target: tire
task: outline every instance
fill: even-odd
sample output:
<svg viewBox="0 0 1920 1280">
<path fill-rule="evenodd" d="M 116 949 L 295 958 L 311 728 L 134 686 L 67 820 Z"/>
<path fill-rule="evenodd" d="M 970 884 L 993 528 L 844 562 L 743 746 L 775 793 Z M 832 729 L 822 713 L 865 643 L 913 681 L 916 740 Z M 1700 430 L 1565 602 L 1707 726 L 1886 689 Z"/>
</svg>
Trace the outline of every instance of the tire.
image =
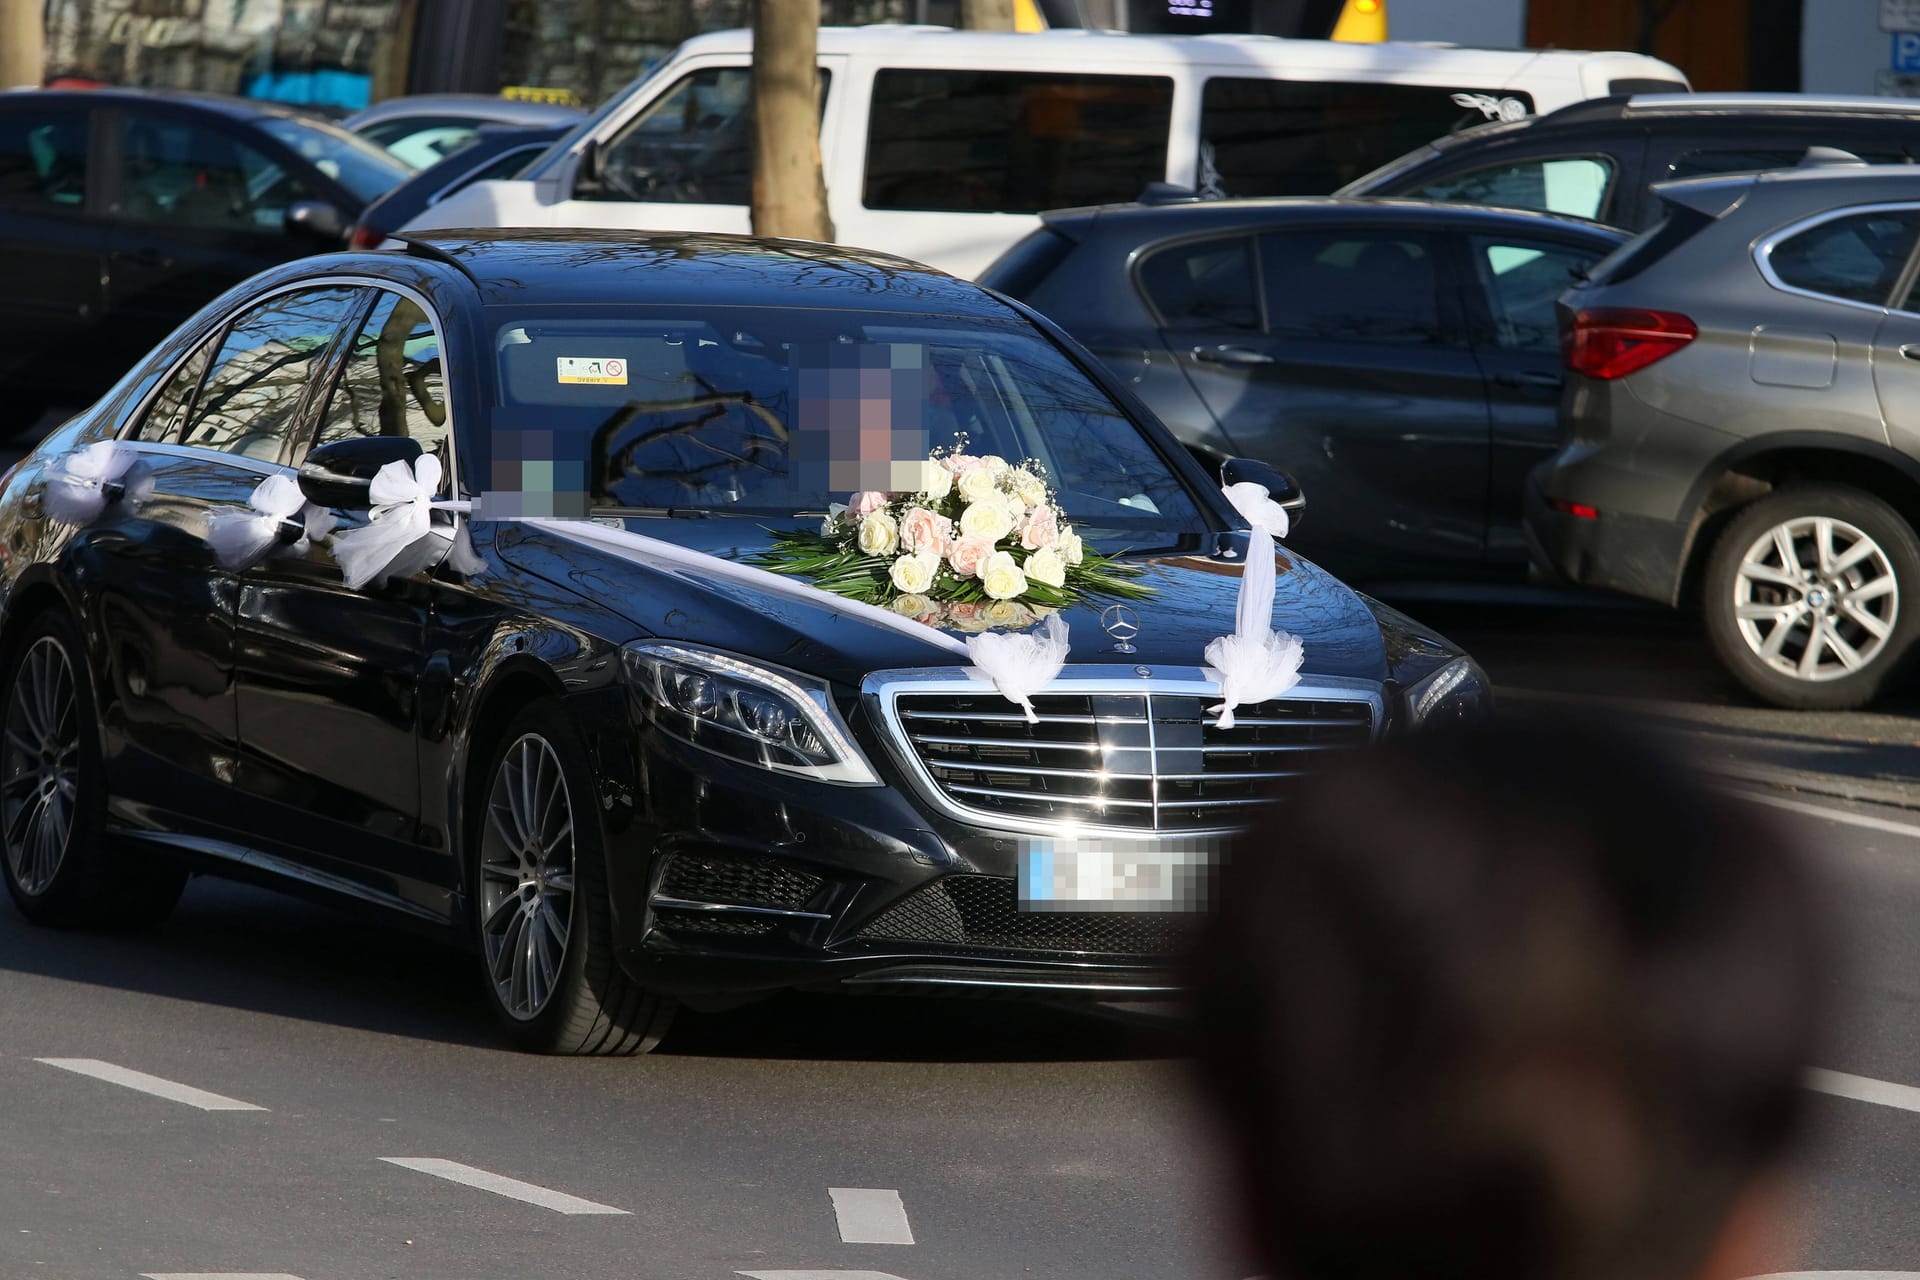
<svg viewBox="0 0 1920 1280">
<path fill-rule="evenodd" d="M 90 673 L 77 632 L 65 614 L 51 609 L 32 620 L 8 650 L 0 692 L 0 845 L 0 864 L 10 896 L 27 919 L 42 925 L 141 929 L 159 924 L 171 913 L 187 878 L 183 869 L 156 851 L 112 847 L 105 836 L 106 787 Z"/>
<path fill-rule="evenodd" d="M 549 1054 L 623 1056 L 651 1051 L 662 1039 L 676 1009 L 672 1001 L 645 991 L 622 970 L 613 953 L 604 835 L 598 825 L 591 768 L 575 727 L 555 703 L 541 700 L 521 709 L 502 736 L 473 807 L 467 840 L 472 924 L 488 1003 L 510 1039 L 524 1050 Z"/>
<path fill-rule="evenodd" d="M 1908 522 L 1885 501 L 1862 491 L 1833 484 L 1783 488 L 1745 508 L 1729 523 L 1714 545 L 1704 578 L 1702 604 L 1708 637 L 1720 661 L 1747 690 L 1776 706 L 1800 709 L 1851 709 L 1876 700 L 1903 672 L 1920 628 L 1920 540 Z"/>
</svg>

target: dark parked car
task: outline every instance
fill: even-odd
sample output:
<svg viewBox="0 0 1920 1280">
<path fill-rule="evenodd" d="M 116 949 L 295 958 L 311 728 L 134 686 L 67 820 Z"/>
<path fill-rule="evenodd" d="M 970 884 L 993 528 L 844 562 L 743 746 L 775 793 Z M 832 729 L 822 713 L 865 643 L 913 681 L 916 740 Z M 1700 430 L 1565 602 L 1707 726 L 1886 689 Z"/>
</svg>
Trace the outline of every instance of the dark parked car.
<svg viewBox="0 0 1920 1280">
<path fill-rule="evenodd" d="M 373 145 L 290 107 L 208 95 L 99 89 L 83 91 L 32 91 L 0 95 L 0 274 L 7 302 L 0 310 L 0 434 L 32 424 L 46 406 L 88 404 L 183 320 L 233 284 L 284 260 L 339 247 L 364 205 L 408 177 L 411 171 Z"/>
<path fill-rule="evenodd" d="M 342 126 L 386 148 L 410 166 L 425 170 L 470 145 L 484 126 L 491 125 L 570 129 L 584 118 L 585 113 L 571 106 L 476 94 L 433 94 L 408 96 L 385 100 L 350 116 Z"/>
<path fill-rule="evenodd" d="M 1523 477 L 1556 446 L 1561 363 L 1553 303 L 1574 277 L 1623 242 L 1617 230 L 1542 215 L 1403 202 L 1280 199 L 1118 206 L 1055 213 L 983 275 L 980 282 L 1032 304 L 1090 348 L 1210 467 L 1232 454 L 1258 458 L 1295 476 L 1313 511 L 1291 542 L 1344 577 L 1364 579 L 1524 577 L 1527 559 L 1519 516 Z"/>
<path fill-rule="evenodd" d="M 568 126 L 532 127 L 489 125 L 478 128 L 470 144 L 405 182 L 369 205 L 362 213 L 350 239 L 354 248 L 379 248 L 386 244 L 390 236 L 432 205 L 475 182 L 513 178 L 548 150 L 549 145 L 570 131 Z"/>
<path fill-rule="evenodd" d="M 1343 187 L 1339 195 L 1410 197 L 1535 210 L 1594 219 L 1638 231 L 1662 216 L 1661 204 L 1648 192 L 1651 184 L 1718 174 L 1793 166 L 1813 147 L 1839 148 L 1874 163 L 1912 163 L 1920 154 L 1920 103 L 1901 98 L 1740 93 L 1624 95 L 1590 101 L 1517 122 L 1480 126 L 1438 139 Z"/>
<path fill-rule="evenodd" d="M 1542 565 L 1582 584 L 1611 588 L 1669 604 L 1698 603 L 1712 644 L 1728 670 L 1752 692 L 1782 706 L 1839 708 L 1869 702 L 1903 673 L 1920 631 L 1920 296 L 1920 168 L 1841 165 L 1676 183 L 1657 189 L 1667 217 L 1566 296 L 1561 308 L 1570 366 L 1563 449 L 1533 477 L 1527 506 Z"/>
<path fill-rule="evenodd" d="M 788 986 L 1019 992 L 1114 999 L 1168 990 L 1168 954 L 1193 910 L 1133 910 L 1095 894 L 1023 908 L 1018 876 L 1041 860 L 1117 858 L 1170 886 L 1248 806 L 1327 751 L 1484 713 L 1488 689 L 1461 652 L 1293 555 L 1280 556 L 1274 621 L 1305 642 L 1301 683 L 1218 728 L 1201 656 L 1211 638 L 1232 630 L 1249 535 L 1217 483 L 1087 355 L 1041 319 L 982 290 L 903 260 L 811 243 L 488 230 L 413 242 L 409 250 L 287 264 L 232 291 L 180 329 L 96 406 L 37 447 L 0 490 L 0 653 L 0 820 L 9 890 L 35 921 L 158 918 L 181 887 L 175 862 L 368 905 L 466 944 L 503 1023 L 524 1046 L 571 1053 L 633 1052 L 656 1041 L 676 1000 L 716 1004 Z M 921 622 L 858 613 L 791 578 L 756 587 L 723 564 L 819 522 L 835 492 L 807 461 L 793 379 L 865 346 L 928 381 L 924 438 L 1044 463 L 1060 505 L 1091 547 L 1126 555 L 1156 594 L 1123 614 L 1069 602 L 1070 656 L 1027 718 Z M 427 451 L 445 462 L 442 491 L 537 513 L 577 492 L 591 518 L 473 520 L 473 577 L 443 558 L 454 531 L 430 529 L 383 585 L 349 590 L 329 550 L 315 543 L 228 573 L 209 555 L 208 521 L 280 475 L 361 525 L 372 471 Z M 139 456 L 146 478 L 78 529 L 47 517 L 45 487 L 76 447 L 116 439 Z M 659 545 L 723 558 L 690 569 Z"/>
</svg>

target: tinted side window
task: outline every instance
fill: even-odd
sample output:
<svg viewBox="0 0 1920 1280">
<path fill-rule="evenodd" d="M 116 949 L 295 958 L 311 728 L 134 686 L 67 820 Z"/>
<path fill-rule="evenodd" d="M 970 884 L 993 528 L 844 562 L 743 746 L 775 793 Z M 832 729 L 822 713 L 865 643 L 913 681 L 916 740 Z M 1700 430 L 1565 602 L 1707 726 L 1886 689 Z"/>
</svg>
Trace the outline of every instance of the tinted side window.
<svg viewBox="0 0 1920 1280">
<path fill-rule="evenodd" d="M 1532 98 L 1524 93 L 1458 92 L 1443 88 L 1362 83 L 1315 83 L 1217 77 L 1207 80 L 1202 98 L 1200 186 L 1205 193 L 1232 196 L 1325 194 L 1438 137 L 1465 126 L 1532 114 Z"/>
<path fill-rule="evenodd" d="M 336 287 L 301 291 L 276 297 L 241 315 L 227 331 L 191 413 L 185 444 L 277 462 L 307 387 L 322 368 L 326 354 L 357 300 L 358 289 Z"/>
<path fill-rule="evenodd" d="M 191 121 L 144 116 L 121 116 L 121 214 L 145 222 L 214 230 L 280 232 L 288 206 L 309 193 L 267 155 L 232 134 Z"/>
<path fill-rule="evenodd" d="M 134 436 L 137 440 L 160 443 L 177 442 L 181 436 L 219 335 L 215 334 L 204 341 L 176 370 L 156 395 Z"/>
<path fill-rule="evenodd" d="M 1557 299 L 1575 284 L 1575 270 L 1585 271 L 1601 256 L 1598 252 L 1557 244 L 1479 236 L 1472 238 L 1472 254 L 1477 276 L 1494 321 L 1494 335 L 1497 346 L 1513 350 L 1553 352 L 1560 346 L 1555 306 Z"/>
<path fill-rule="evenodd" d="M 421 306 L 398 294 L 384 292 L 354 338 L 339 379 L 332 391 L 314 443 L 373 436 L 402 436 L 419 440 L 425 452 L 439 454 L 444 468 L 450 471 L 445 377 L 440 339 Z M 443 487 L 451 477 L 443 473 Z"/>
<path fill-rule="evenodd" d="M 1437 307 L 1438 267 L 1425 234 L 1393 231 L 1362 233 L 1329 230 L 1271 233 L 1260 237 L 1261 276 L 1266 294 L 1269 331 L 1275 335 L 1310 340 L 1412 345 L 1441 344 L 1444 339 Z"/>
<path fill-rule="evenodd" d="M 80 107 L 47 111 L 17 110 L 0 114 L 0 206 L 53 211 L 63 208 L 77 212 L 84 203 L 89 113 Z"/>
<path fill-rule="evenodd" d="M 1674 158 L 1667 166 L 1667 176 L 1675 180 L 1727 173 L 1742 173 L 1796 167 L 1805 157 L 1808 145 L 1741 149 L 1737 148 L 1701 149 L 1684 152 Z M 1909 159 L 1897 145 L 1876 147 L 1848 145 L 1843 139 L 1820 145 L 1834 145 L 1872 164 L 1905 164 Z"/>
<path fill-rule="evenodd" d="M 1598 156 L 1529 159 L 1475 170 L 1435 180 L 1405 194 L 1421 198 L 1456 203 L 1539 211 L 1591 219 L 1600 216 L 1613 185 L 1614 167 L 1610 159 Z"/>
<path fill-rule="evenodd" d="M 752 147 L 751 78 L 746 66 L 701 69 L 685 75 L 626 126 L 602 151 L 601 170 L 606 188 L 599 198 L 673 203 L 748 204 L 751 192 Z M 821 69 L 818 82 L 822 108 L 829 88 L 830 73 Z"/>
<path fill-rule="evenodd" d="M 967 212 L 1024 212 L 1135 199 L 1151 182 L 1164 180 L 1174 82 L 1163 77 L 977 71 L 888 69 L 877 72 L 872 96 L 863 201 L 868 209 Z"/>
<path fill-rule="evenodd" d="M 1167 330 L 1235 328 L 1258 332 L 1261 324 L 1249 238 L 1241 237 L 1177 245 L 1152 254 L 1140 266 L 1140 282 Z"/>
<path fill-rule="evenodd" d="M 1774 246 L 1767 260 L 1778 279 L 1786 285 L 1819 294 L 1876 305 L 1884 305 L 1920 234 L 1920 210 L 1907 209 L 1857 214 L 1834 219 L 1801 232 Z"/>
</svg>

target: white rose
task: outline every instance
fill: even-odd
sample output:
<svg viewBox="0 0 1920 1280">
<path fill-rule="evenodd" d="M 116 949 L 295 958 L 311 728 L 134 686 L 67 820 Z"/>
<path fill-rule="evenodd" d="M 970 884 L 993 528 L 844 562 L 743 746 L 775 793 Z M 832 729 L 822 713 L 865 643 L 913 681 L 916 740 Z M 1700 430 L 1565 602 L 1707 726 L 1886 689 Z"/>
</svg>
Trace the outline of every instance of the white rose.
<svg viewBox="0 0 1920 1280">
<path fill-rule="evenodd" d="M 986 465 L 986 469 L 997 479 L 1003 475 L 1010 469 L 1008 463 L 1003 457 L 996 455 L 985 455 L 982 460 Z"/>
<path fill-rule="evenodd" d="M 921 479 L 921 490 L 929 499 L 937 502 L 948 495 L 952 487 L 952 477 L 945 465 L 940 462 L 930 459 L 922 462 Z"/>
<path fill-rule="evenodd" d="M 897 548 L 899 539 L 897 523 L 891 515 L 884 511 L 876 511 L 864 518 L 860 524 L 857 537 L 857 546 L 862 553 L 869 556 L 891 555 Z"/>
<path fill-rule="evenodd" d="M 981 570 L 980 577 L 982 588 L 989 597 L 996 600 L 1008 600 L 1018 597 L 1028 589 L 1027 577 L 1009 553 L 997 552 L 986 561 Z"/>
<path fill-rule="evenodd" d="M 1057 551 L 1049 546 L 1027 556 L 1023 568 L 1026 575 L 1034 581 L 1056 588 L 1064 587 L 1067 566 Z"/>
<path fill-rule="evenodd" d="M 1084 556 L 1083 544 L 1079 535 L 1069 526 L 1062 530 L 1058 543 L 1059 551 L 1065 563 L 1070 566 L 1077 566 L 1082 563 Z"/>
<path fill-rule="evenodd" d="M 1030 625 L 1034 619 L 1032 612 L 1025 605 L 1009 600 L 1000 600 L 992 603 L 984 610 L 984 615 L 990 624 L 997 628 L 1017 629 Z"/>
<path fill-rule="evenodd" d="M 964 512 L 960 521 L 960 529 L 963 535 L 979 535 L 997 542 L 1010 534 L 1014 526 L 1014 519 L 1003 503 L 992 499 L 971 504 Z M 969 475 L 981 475 L 985 472 L 974 472 Z"/>
<path fill-rule="evenodd" d="M 1012 491 L 1027 508 L 1036 507 L 1046 500 L 1046 490 L 1044 482 L 1030 471 L 1023 468 L 1014 470 L 1011 475 Z"/>
<path fill-rule="evenodd" d="M 976 503 L 996 495 L 998 491 L 997 483 L 993 474 L 984 466 L 967 472 L 960 477 L 957 486 L 962 498 L 971 503 Z"/>
<path fill-rule="evenodd" d="M 938 555 L 925 553 L 900 556 L 891 567 L 889 576 L 894 586 L 901 591 L 914 596 L 929 590 L 940 562 Z"/>
<path fill-rule="evenodd" d="M 896 598 L 889 607 L 897 614 L 918 619 L 933 610 L 933 603 L 927 596 L 920 594 L 906 594 Z"/>
</svg>

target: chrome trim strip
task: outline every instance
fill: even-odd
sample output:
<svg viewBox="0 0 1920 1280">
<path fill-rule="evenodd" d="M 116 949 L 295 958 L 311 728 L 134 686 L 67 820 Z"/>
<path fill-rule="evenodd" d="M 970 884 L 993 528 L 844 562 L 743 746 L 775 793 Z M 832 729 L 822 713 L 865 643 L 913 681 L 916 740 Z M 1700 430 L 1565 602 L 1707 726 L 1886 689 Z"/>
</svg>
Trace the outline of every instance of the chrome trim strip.
<svg viewBox="0 0 1920 1280">
<path fill-rule="evenodd" d="M 955 801 L 934 777 L 905 726 L 906 718 L 959 718 L 915 715 L 898 709 L 897 698 L 906 693 L 982 694 L 991 688 L 951 667 L 880 670 L 867 675 L 861 686 L 862 699 L 885 732 L 887 748 L 923 799 L 947 816 L 974 827 L 1015 836 L 1096 834 L 1115 840 L 1168 841 L 1233 835 L 1233 826 L 1164 831 L 1112 826 L 1096 822 L 1026 819 L 972 808 Z M 1115 664 L 1076 664 L 1065 667 L 1047 693 L 1218 697 L 1219 689 L 1200 667 L 1156 667 L 1145 679 Z M 1377 741 L 1385 730 L 1386 700 L 1380 684 L 1358 678 L 1326 676 L 1306 679 L 1285 694 L 1285 700 L 1363 703 L 1370 709 L 1370 739 Z M 1289 717 L 1236 718 L 1243 725 L 1293 727 L 1306 723 L 1341 723 Z M 1054 723 L 1142 723 L 1139 717 L 1048 717 Z M 1168 801 L 1175 808 L 1224 808 L 1250 801 Z M 1083 798 L 1078 803 L 1116 807 L 1157 806 L 1158 802 Z M 967 719 L 988 723 L 998 720 L 1025 723 L 1018 711 L 1006 716 L 969 715 Z M 1076 803 L 1076 798 L 1045 796 L 1044 800 Z M 1249 775 L 1218 775 L 1223 782 Z"/>
<path fill-rule="evenodd" d="M 115 826 L 114 834 L 213 856 L 239 864 L 264 870 L 300 883 L 399 911 L 439 924 L 447 924 L 448 918 L 425 907 L 354 881 L 240 844 L 178 833 L 147 831 Z"/>
<path fill-rule="evenodd" d="M 1768 234 L 1757 241 L 1752 251 L 1753 259 L 1764 281 L 1771 287 L 1786 294 L 1886 316 L 1893 309 L 1890 302 L 1875 304 L 1830 295 L 1788 284 L 1780 278 L 1771 261 L 1772 253 L 1786 240 L 1822 225 L 1846 217 L 1879 212 L 1920 211 L 1920 201 L 1899 201 L 1830 208 L 1797 220 Z M 1905 276 L 1914 256 L 1911 252 L 1908 261 L 1896 276 L 1896 282 Z"/>
<path fill-rule="evenodd" d="M 728 913 L 773 916 L 787 918 L 826 921 L 833 918 L 829 913 L 825 913 L 721 903 L 656 896 L 649 899 L 650 907 L 711 913 Z"/>
<path fill-rule="evenodd" d="M 845 985 L 914 985 L 971 987 L 1016 990 L 1047 990 L 1086 993 L 1136 994 L 1175 994 L 1183 989 L 1171 984 L 1081 981 L 1063 978 L 1034 980 L 909 969 L 899 969 L 855 975 L 841 980 Z"/>
</svg>

